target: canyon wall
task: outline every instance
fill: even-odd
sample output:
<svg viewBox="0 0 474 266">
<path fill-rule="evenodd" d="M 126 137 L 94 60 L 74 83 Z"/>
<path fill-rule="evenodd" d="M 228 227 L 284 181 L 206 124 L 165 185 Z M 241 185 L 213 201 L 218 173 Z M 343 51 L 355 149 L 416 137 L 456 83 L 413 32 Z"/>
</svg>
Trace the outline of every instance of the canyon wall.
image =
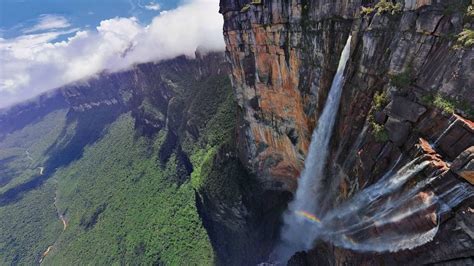
<svg viewBox="0 0 474 266">
<path fill-rule="evenodd" d="M 232 67 L 232 80 L 239 107 L 240 123 L 238 130 L 239 158 L 248 171 L 256 176 L 262 190 L 291 194 L 297 189 L 297 179 L 302 169 L 312 133 L 327 97 L 342 49 L 348 36 L 352 35 L 352 46 L 341 103 L 324 181 L 327 187 L 322 207 L 329 210 L 377 180 L 392 167 L 398 168 L 410 159 L 420 155 L 429 156 L 431 164 L 424 177 L 439 175 L 442 183 L 449 187 L 460 182 L 472 182 L 473 174 L 472 147 L 474 143 L 474 79 L 473 70 L 474 50 L 459 39 L 459 33 L 472 28 L 472 15 L 468 11 L 469 1 L 403 1 L 291 0 L 235 1 L 221 0 L 220 9 L 225 21 L 224 30 L 227 57 Z M 443 218 L 442 229 L 432 242 L 413 251 L 384 255 L 355 253 L 322 242 L 317 251 L 297 255 L 293 261 L 302 264 L 318 261 L 326 261 L 331 264 L 384 262 L 389 263 L 428 263 L 459 260 L 473 255 L 474 243 L 471 224 L 467 221 L 474 217 L 471 198 Z M 273 201 L 275 210 L 282 210 L 281 202 Z M 268 237 L 276 240 L 278 232 L 272 231 Z M 414 252 L 419 260 L 409 261 Z M 278 219 L 268 223 L 279 224 Z M 266 201 L 263 196 L 256 200 Z"/>
</svg>

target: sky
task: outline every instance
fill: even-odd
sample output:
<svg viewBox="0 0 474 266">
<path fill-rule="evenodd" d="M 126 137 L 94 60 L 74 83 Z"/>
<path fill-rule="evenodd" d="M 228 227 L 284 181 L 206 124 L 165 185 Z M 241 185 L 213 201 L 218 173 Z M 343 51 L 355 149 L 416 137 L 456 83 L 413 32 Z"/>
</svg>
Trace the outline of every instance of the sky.
<svg viewBox="0 0 474 266">
<path fill-rule="evenodd" d="M 224 49 L 222 30 L 223 18 L 218 12 L 218 0 L 49 0 L 0 0 L 0 108 L 8 107 L 69 83 L 89 78 L 103 71 L 113 72 L 125 70 L 136 64 L 169 59 L 183 54 L 192 57 L 197 47 L 212 51 Z"/>
</svg>

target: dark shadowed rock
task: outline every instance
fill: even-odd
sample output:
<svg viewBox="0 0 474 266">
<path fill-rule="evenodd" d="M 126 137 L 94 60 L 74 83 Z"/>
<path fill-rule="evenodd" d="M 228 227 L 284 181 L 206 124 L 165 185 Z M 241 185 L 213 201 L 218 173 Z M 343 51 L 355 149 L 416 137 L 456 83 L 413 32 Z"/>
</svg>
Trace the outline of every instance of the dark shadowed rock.
<svg viewBox="0 0 474 266">
<path fill-rule="evenodd" d="M 374 113 L 375 122 L 378 124 L 383 124 L 385 123 L 387 119 L 387 115 L 383 112 L 382 111 L 378 111 Z"/>
<path fill-rule="evenodd" d="M 424 114 L 427 109 L 421 105 L 409 100 L 405 97 L 395 96 L 394 98 L 385 109 L 384 112 L 389 116 L 398 119 L 402 121 L 406 121 L 417 122 L 420 116 Z"/>
<path fill-rule="evenodd" d="M 389 139 L 393 142 L 398 146 L 402 146 L 407 139 L 411 128 L 410 123 L 401 121 L 395 118 L 389 117 L 386 124 L 385 125 L 386 130 L 388 131 Z"/>
<path fill-rule="evenodd" d="M 428 12 L 424 12 L 423 16 L 419 16 L 419 17 L 416 22 L 416 31 L 420 33 L 430 34 L 435 32 L 435 31 L 438 26 L 439 22 L 443 16 L 443 14 L 438 11 L 426 11 Z"/>
<path fill-rule="evenodd" d="M 437 145 L 442 152 L 447 156 L 450 161 L 454 160 L 458 155 L 469 147 L 474 145 L 474 124 L 473 122 L 456 115 L 454 115 L 452 119 L 455 119 L 451 123 L 439 137 Z"/>
<path fill-rule="evenodd" d="M 471 146 L 471 147 L 467 149 L 458 156 L 452 164 L 452 170 L 457 174 L 465 179 L 472 184 L 474 184 L 474 146 Z"/>
</svg>

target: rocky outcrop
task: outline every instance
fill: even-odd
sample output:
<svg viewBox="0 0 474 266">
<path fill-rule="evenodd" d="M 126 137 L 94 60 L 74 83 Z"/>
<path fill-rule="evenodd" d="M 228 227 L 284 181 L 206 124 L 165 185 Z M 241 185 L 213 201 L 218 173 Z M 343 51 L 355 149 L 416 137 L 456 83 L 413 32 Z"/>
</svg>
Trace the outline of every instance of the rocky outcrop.
<svg viewBox="0 0 474 266">
<path fill-rule="evenodd" d="M 327 1 L 323 0 L 263 1 L 259 4 L 248 1 L 222 1 L 220 10 L 225 19 L 224 32 L 227 48 L 227 56 L 232 66 L 232 81 L 241 112 L 239 157 L 245 167 L 259 179 L 264 190 L 271 191 L 281 190 L 294 192 L 317 119 L 324 105 L 345 41 L 352 34 L 352 51 L 345 74 L 346 78 L 327 170 L 326 186 L 340 188 L 333 194 L 325 195 L 327 208 L 337 205 L 380 178 L 401 157 L 413 157 L 420 138 L 426 139 L 423 146 L 430 142 L 438 159 L 438 163 L 445 171 L 450 168 L 450 163 L 459 157 L 448 172 L 454 183 L 470 178 L 472 159 L 463 152 L 474 144 L 474 135 L 471 123 L 474 100 L 473 49 L 458 48 L 455 36 L 467 25 L 467 3 L 454 4 L 449 1 L 394 1 L 384 9 L 375 1 Z M 443 254 L 451 253 L 450 260 L 455 260 L 474 246 L 472 239 L 460 245 L 460 249 L 429 246 L 431 257 L 423 257 L 418 263 L 444 262 Z M 358 255 L 335 248 L 328 256 L 333 256 L 331 263 L 357 262 Z M 448 229 L 439 232 L 440 242 L 454 242 Z M 447 219 L 443 228 L 452 228 L 451 219 Z M 369 7 L 368 12 L 361 13 L 361 7 Z M 462 207 L 453 216 L 462 216 Z"/>
<path fill-rule="evenodd" d="M 462 152 L 467 148 L 474 145 L 474 126 L 473 122 L 462 118 L 456 115 L 453 115 L 450 120 L 449 125 L 441 134 L 436 141 L 436 145 L 438 146 L 442 153 L 446 155 L 448 160 L 452 161 Z"/>
<path fill-rule="evenodd" d="M 460 176 L 466 180 L 470 183 L 474 185 L 474 146 L 471 146 L 471 147 L 467 149 L 458 156 L 453 163 L 452 166 L 453 171 Z"/>
<path fill-rule="evenodd" d="M 403 121 L 417 122 L 420 116 L 426 112 L 426 108 L 421 105 L 416 103 L 409 100 L 405 97 L 395 96 L 391 102 L 387 106 L 384 111 L 389 117 Z"/>
</svg>

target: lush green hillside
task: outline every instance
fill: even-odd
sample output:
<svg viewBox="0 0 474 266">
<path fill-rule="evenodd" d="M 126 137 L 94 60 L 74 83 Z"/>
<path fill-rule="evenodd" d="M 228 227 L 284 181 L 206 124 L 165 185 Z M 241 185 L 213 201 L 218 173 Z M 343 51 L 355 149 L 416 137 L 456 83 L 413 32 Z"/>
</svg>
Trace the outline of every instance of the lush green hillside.
<svg viewBox="0 0 474 266">
<path fill-rule="evenodd" d="M 20 130 L 8 135 L 4 139 L 0 141 L 0 194 L 36 176 L 40 173 L 40 167 L 43 167 L 47 159 L 44 155 L 48 149 L 59 137 L 66 122 L 66 116 L 67 110 L 59 110 L 49 114 L 42 118 L 37 122 L 31 124 Z"/>
<path fill-rule="evenodd" d="M 88 110 L 60 110 L 51 112 L 0 140 L 0 221 L 0 265 L 29 265 L 37 264 L 52 265 L 66 265 L 89 264 L 98 265 L 121 264 L 210 265 L 216 263 L 215 252 L 196 208 L 196 192 L 208 186 L 219 194 L 226 183 L 218 177 L 209 180 L 213 159 L 221 148 L 229 143 L 234 132 L 236 110 L 229 79 L 225 73 L 199 77 L 196 62 L 183 58 L 160 65 L 142 65 L 135 74 L 139 76 L 130 87 L 123 83 L 126 90 L 119 88 L 118 94 L 127 95 L 125 103 L 95 107 Z M 101 101 L 91 88 L 85 88 L 81 98 L 74 101 Z M 126 73 L 117 77 L 118 82 L 128 77 Z M 109 96 L 117 92 L 110 91 Z"/>
<path fill-rule="evenodd" d="M 194 193 L 188 182 L 178 187 L 174 182 L 177 169 L 175 159 L 171 158 L 162 169 L 158 164 L 157 151 L 164 141 L 164 132 L 154 140 L 136 136 L 133 127 L 134 121 L 128 113 L 119 119 L 110 127 L 102 140 L 86 149 L 82 159 L 59 171 L 55 176 L 58 181 L 58 207 L 68 220 L 68 225 L 57 241 L 51 254 L 46 257 L 45 262 L 60 265 L 86 264 L 90 263 L 103 265 L 110 264 L 141 262 L 145 264 L 152 264 L 161 262 L 174 265 L 178 264 L 182 265 L 195 263 L 201 265 L 211 264 L 213 260 L 213 253 L 206 233 L 201 224 L 195 208 Z"/>
<path fill-rule="evenodd" d="M 27 265 L 39 261 L 41 255 L 51 243 L 53 243 L 61 231 L 62 226 L 58 218 L 54 203 L 56 188 L 54 180 L 50 180 L 35 189 L 30 190 L 26 185 L 24 192 L 11 197 L 4 197 L 7 191 L 12 192 L 17 184 L 30 184 L 34 186 L 35 181 L 43 177 L 40 173 L 46 159 L 44 155 L 49 147 L 58 137 L 65 122 L 66 110 L 61 110 L 51 113 L 38 121 L 8 136 L 0 142 L 0 175 L 4 181 L 3 185 L 0 189 L 1 196 L 0 205 L 0 265 L 21 264 Z"/>
<path fill-rule="evenodd" d="M 59 170 L 41 186 L 24 192 L 21 198 L 0 207 L 1 221 L 1 253 L 3 264 L 17 263 L 24 264 L 37 263 L 49 246 L 53 246 L 45 257 L 44 264 L 64 265 L 83 264 L 104 264 L 140 262 L 146 264 L 164 263 L 170 265 L 196 264 L 203 265 L 213 264 L 214 256 L 207 234 L 203 227 L 197 212 L 195 202 L 195 193 L 189 180 L 179 186 L 176 182 L 179 169 L 176 160 L 176 155 L 172 154 L 165 166 L 159 163 L 158 152 L 165 140 L 166 130 L 151 138 L 139 136 L 134 129 L 134 118 L 127 112 L 105 130 L 103 137 L 97 142 L 87 147 L 80 159 Z M 42 121 L 10 136 L 2 143 L 2 147 L 8 147 L 2 152 L 13 150 L 16 145 L 36 151 L 41 155 L 41 150 L 32 148 L 58 135 L 54 129 L 46 133 L 39 130 L 47 124 L 58 120 L 60 114 L 54 114 L 47 117 Z M 31 173 L 30 179 L 38 176 L 39 171 L 31 171 L 37 168 L 24 161 L 19 151 L 18 159 L 7 164 L 20 173 L 20 166 L 26 167 L 24 173 Z M 34 137 L 25 135 L 30 131 L 39 133 L 43 135 L 35 145 L 21 142 L 15 143 L 14 138 L 22 139 Z M 60 215 L 64 215 L 67 225 L 64 229 L 54 206 L 55 196 Z M 20 176 L 12 181 L 19 182 L 28 178 Z"/>
</svg>

